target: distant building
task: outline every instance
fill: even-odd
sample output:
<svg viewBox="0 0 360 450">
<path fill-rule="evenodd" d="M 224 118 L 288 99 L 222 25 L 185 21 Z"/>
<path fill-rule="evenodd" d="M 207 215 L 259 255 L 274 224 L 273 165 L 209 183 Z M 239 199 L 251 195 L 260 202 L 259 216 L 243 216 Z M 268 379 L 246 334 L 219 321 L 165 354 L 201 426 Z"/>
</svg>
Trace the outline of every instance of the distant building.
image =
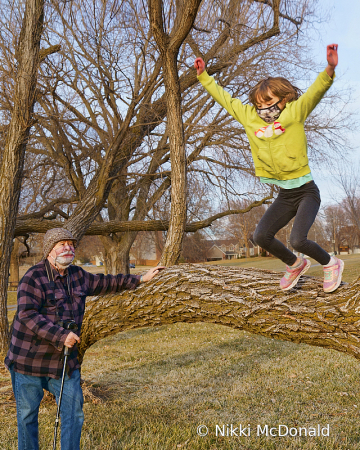
<svg viewBox="0 0 360 450">
<path fill-rule="evenodd" d="M 246 255 L 246 247 L 240 246 L 238 239 L 225 239 L 221 240 L 216 240 L 208 241 L 209 249 L 207 253 L 207 261 L 228 260 L 240 258 Z M 257 246 L 254 246 L 249 240 L 248 243 L 250 256 L 254 256 L 260 254 L 262 249 Z"/>
</svg>

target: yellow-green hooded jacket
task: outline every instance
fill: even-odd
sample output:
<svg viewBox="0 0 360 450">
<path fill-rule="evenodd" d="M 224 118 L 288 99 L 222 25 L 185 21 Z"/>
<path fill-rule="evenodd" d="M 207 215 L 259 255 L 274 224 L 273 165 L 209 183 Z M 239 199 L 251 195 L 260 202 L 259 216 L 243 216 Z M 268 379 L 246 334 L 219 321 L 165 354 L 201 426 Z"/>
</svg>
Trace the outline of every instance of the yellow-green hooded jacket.
<svg viewBox="0 0 360 450">
<path fill-rule="evenodd" d="M 332 84 L 333 80 L 325 71 L 321 72 L 308 90 L 295 101 L 286 104 L 279 117 L 274 123 L 268 124 L 259 117 L 254 106 L 250 105 L 244 105 L 239 99 L 235 99 L 215 82 L 214 78 L 209 76 L 205 70 L 198 78 L 203 86 L 216 102 L 222 106 L 239 122 L 244 126 L 250 145 L 255 166 L 255 175 L 280 180 L 287 180 L 297 178 L 310 173 L 309 163 L 307 153 L 307 141 L 304 129 L 304 122 Z"/>
</svg>

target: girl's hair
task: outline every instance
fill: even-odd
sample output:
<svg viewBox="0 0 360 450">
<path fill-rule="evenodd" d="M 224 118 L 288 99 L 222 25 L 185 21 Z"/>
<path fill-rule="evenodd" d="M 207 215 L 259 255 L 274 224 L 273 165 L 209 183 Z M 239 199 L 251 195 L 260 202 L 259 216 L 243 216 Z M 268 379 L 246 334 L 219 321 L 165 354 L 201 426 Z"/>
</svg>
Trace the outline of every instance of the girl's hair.
<svg viewBox="0 0 360 450">
<path fill-rule="evenodd" d="M 302 91 L 298 88 L 292 85 L 289 81 L 282 77 L 269 77 L 262 80 L 255 85 L 251 90 L 249 94 L 249 100 L 255 107 L 259 99 L 261 99 L 266 102 L 272 99 L 269 97 L 268 92 L 269 91 L 275 96 L 282 100 L 286 97 L 286 102 L 290 102 L 296 100 L 302 95 Z"/>
</svg>

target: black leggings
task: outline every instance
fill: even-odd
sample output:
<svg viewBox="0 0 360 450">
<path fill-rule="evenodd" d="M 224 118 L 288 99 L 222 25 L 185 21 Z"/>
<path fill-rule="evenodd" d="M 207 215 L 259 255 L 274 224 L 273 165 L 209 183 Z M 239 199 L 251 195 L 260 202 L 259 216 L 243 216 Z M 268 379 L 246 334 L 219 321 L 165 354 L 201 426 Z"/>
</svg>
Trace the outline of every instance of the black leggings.
<svg viewBox="0 0 360 450">
<path fill-rule="evenodd" d="M 307 235 L 315 219 L 320 206 L 320 195 L 319 190 L 313 180 L 298 188 L 290 189 L 280 189 L 279 195 L 267 210 L 261 219 L 254 233 L 253 239 L 255 243 L 269 252 L 290 266 L 294 264 L 297 258 L 287 247 L 278 240 L 274 238 L 275 234 L 282 228 L 295 216 L 295 218 L 290 237 L 290 244 L 295 250 L 311 257 L 317 261 L 322 265 L 327 265 L 330 260 L 330 255 L 317 244 L 307 239 Z"/>
</svg>

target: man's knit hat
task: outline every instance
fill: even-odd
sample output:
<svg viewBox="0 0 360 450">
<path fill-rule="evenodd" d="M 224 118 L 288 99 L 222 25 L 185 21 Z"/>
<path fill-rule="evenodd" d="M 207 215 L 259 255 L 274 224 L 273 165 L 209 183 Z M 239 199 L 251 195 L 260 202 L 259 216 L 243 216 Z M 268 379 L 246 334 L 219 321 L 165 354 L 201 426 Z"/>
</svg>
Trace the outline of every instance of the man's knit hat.
<svg viewBox="0 0 360 450">
<path fill-rule="evenodd" d="M 54 247 L 56 243 L 66 240 L 72 240 L 75 246 L 77 241 L 74 237 L 71 232 L 63 228 L 54 228 L 49 230 L 45 234 L 43 244 L 43 258 L 46 259 L 49 254 Z"/>
</svg>

